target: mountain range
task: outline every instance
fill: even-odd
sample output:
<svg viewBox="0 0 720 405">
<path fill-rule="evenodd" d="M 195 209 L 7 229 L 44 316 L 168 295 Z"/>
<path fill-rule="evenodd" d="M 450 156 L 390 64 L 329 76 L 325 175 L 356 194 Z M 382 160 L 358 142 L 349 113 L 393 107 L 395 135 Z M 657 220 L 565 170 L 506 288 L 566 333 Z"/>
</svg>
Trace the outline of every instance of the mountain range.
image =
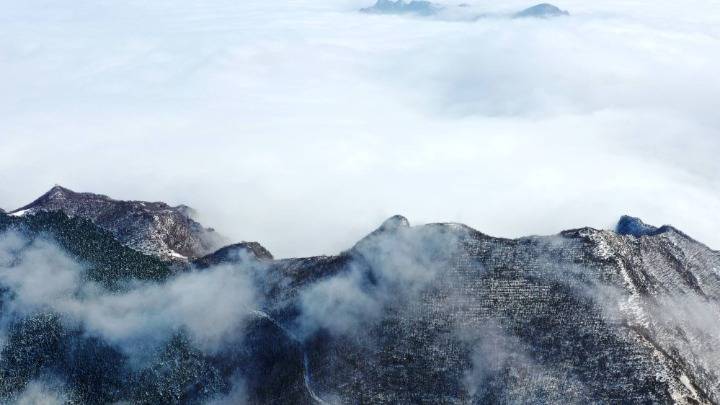
<svg viewBox="0 0 720 405">
<path fill-rule="evenodd" d="M 101 195 L 74 192 L 58 186 L 25 207 L 0 215 L 0 401 L 20 401 L 39 391 L 64 403 L 227 403 L 474 404 L 497 403 L 649 403 L 718 404 L 720 395 L 720 254 L 671 226 L 656 227 L 624 215 L 614 230 L 572 229 L 553 235 L 508 239 L 492 237 L 462 224 L 443 223 L 414 226 L 403 216 L 394 216 L 353 246 L 337 255 L 277 260 L 256 241 L 221 246 L 223 239 L 194 220 L 188 207 L 136 201 L 117 201 Z"/>
<path fill-rule="evenodd" d="M 404 14 L 428 17 L 437 15 L 450 10 L 450 8 L 429 1 L 421 0 L 411 0 L 407 2 L 404 0 L 377 0 L 374 5 L 360 9 L 360 12 L 371 14 L 400 15 Z M 506 16 L 514 18 L 550 18 L 570 15 L 568 11 L 563 10 L 556 6 L 548 3 L 541 3 Z M 477 14 L 467 10 L 468 15 L 461 19 L 477 20 L 483 18 L 492 17 L 494 15 L 485 13 Z M 472 9 L 468 3 L 463 3 L 454 8 L 456 12 L 459 10 Z M 457 18 L 459 16 L 454 13 L 449 13 Z M 502 15 L 495 15 L 497 18 Z"/>
</svg>

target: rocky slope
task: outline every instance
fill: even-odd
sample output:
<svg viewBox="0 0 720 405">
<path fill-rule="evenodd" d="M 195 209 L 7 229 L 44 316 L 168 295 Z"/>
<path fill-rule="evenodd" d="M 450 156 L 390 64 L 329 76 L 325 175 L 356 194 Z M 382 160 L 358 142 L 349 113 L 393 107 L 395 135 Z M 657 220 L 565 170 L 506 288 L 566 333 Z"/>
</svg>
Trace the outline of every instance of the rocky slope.
<svg viewBox="0 0 720 405">
<path fill-rule="evenodd" d="M 310 360 L 319 394 L 346 403 L 619 403 L 719 403 L 720 383 L 718 376 L 718 299 L 720 295 L 720 255 L 669 226 L 650 231 L 638 220 L 623 217 L 620 233 L 587 228 L 562 232 L 556 236 L 509 240 L 489 237 L 462 225 L 440 224 L 417 227 L 385 226 L 340 256 L 277 262 L 272 269 L 291 282 L 271 291 L 277 303 L 276 315 L 291 324 L 314 324 L 309 333 Z M 327 319 L 335 317 L 355 320 L 351 328 Z M 349 286 L 336 280 L 355 280 Z M 380 304 L 367 306 L 367 299 Z M 331 288 L 344 290 L 335 295 Z"/>
<path fill-rule="evenodd" d="M 88 193 L 79 193 L 60 186 L 56 186 L 31 203 L 11 212 L 12 216 L 21 216 L 43 211 L 61 211 L 72 217 L 87 218 L 100 227 L 112 233 L 119 241 L 136 250 L 168 260 L 185 260 L 203 256 L 222 246 L 225 239 L 210 228 L 205 228 L 192 218 L 192 209 L 186 206 L 173 207 L 161 202 L 125 201 L 115 200 L 103 195 Z"/>
<path fill-rule="evenodd" d="M 158 288 L 195 297 L 204 291 L 187 289 L 223 273 L 220 281 L 208 284 L 208 301 L 201 301 L 201 332 L 245 315 L 243 325 L 225 337 L 220 345 L 208 346 L 190 318 L 183 326 L 171 328 L 162 344 L 143 351 L 141 363 L 113 334 L 97 332 L 97 311 L 78 323 L 77 313 L 53 302 L 52 307 L 18 311 L 25 291 L 6 274 L 29 260 L 17 246 L 5 251 L 13 260 L 0 260 L 5 335 L 0 362 L 0 398 L 15 398 L 35 380 L 50 373 L 64 382 L 70 403 L 100 403 L 125 400 L 134 403 L 232 403 L 632 403 L 714 404 L 720 401 L 720 254 L 670 226 L 656 228 L 631 217 L 622 217 L 615 231 L 581 228 L 554 235 L 510 239 L 494 238 L 460 224 L 411 225 L 404 217 L 393 217 L 348 250 L 335 256 L 276 260 L 257 243 L 234 245 L 181 266 L 157 268 L 151 272 L 121 271 L 126 265 L 106 263 L 92 249 L 94 239 L 111 249 L 108 232 L 90 230 L 93 224 L 54 213 L 13 217 L 0 214 L 1 229 L 20 230 L 29 236 L 48 235 L 75 258 L 89 264 L 91 280 L 113 279 L 134 301 Z M 99 326 L 127 318 L 132 305 L 124 300 Z M 240 313 L 225 314 L 236 294 L 253 296 Z M 160 334 L 157 317 L 141 325 L 151 333 Z M 254 285 L 252 295 L 234 282 L 238 276 Z M 175 305 L 187 311 L 188 302 L 180 299 Z M 134 288 L 146 288 L 141 296 L 131 295 Z M 140 313 L 153 313 L 153 300 Z M 126 333 L 125 329 L 110 328 L 116 334 Z M 176 282 L 190 276 L 190 284 Z M 222 317 L 212 315 L 220 308 Z"/>
<path fill-rule="evenodd" d="M 92 330 L 91 319 L 76 319 L 68 309 L 64 297 L 70 294 L 75 302 L 97 312 L 91 316 L 102 316 L 102 306 L 87 297 L 100 291 L 102 300 L 125 296 L 134 301 L 151 294 L 147 289 L 163 285 L 189 269 L 177 263 L 168 263 L 126 247 L 113 238 L 112 234 L 79 217 L 70 217 L 59 211 L 41 212 L 15 217 L 0 213 L 0 403 L 101 404 L 127 401 L 140 404 L 177 403 L 201 404 L 228 395 L 227 403 L 233 403 L 233 382 L 242 377 L 242 401 L 252 403 L 308 403 L 312 400 L 305 383 L 305 366 L 301 344 L 264 313 L 254 310 L 245 317 L 242 330 L 238 330 L 227 344 L 210 351 L 200 349 L 187 331 L 180 327 L 161 332 L 152 325 L 147 331 L 162 337 L 154 344 L 133 340 L 128 347 Z M 141 316 L 153 310 L 152 299 L 133 314 L 131 301 L 123 302 L 106 321 L 123 323 L 123 317 Z M 82 276 L 70 291 L 62 290 L 61 300 L 52 297 L 57 285 L 67 281 L 62 269 L 69 265 Z M 29 387 L 55 387 L 52 392 L 41 390 L 28 395 Z M 133 294 L 139 288 L 146 288 L 145 293 Z M 42 276 L 18 273 L 33 273 L 39 269 Z M 30 283 L 40 292 L 26 289 Z M 200 315 L 208 311 L 198 305 Z M 40 294 L 33 300 L 26 296 Z M 151 316 L 142 322 L 153 322 Z"/>
</svg>

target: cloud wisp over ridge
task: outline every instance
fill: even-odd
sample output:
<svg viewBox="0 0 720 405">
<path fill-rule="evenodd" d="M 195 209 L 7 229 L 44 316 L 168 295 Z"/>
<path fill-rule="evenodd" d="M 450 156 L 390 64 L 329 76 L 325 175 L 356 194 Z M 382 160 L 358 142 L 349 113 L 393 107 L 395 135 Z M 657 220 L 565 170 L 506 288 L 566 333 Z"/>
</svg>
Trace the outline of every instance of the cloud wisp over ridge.
<svg viewBox="0 0 720 405">
<path fill-rule="evenodd" d="M 3 304 L 2 324 L 9 324 L 13 319 L 47 311 L 61 314 L 70 326 L 81 325 L 88 334 L 102 338 L 122 348 L 129 356 L 146 349 L 156 349 L 179 331 L 185 331 L 197 346 L 211 353 L 236 336 L 242 336 L 238 333 L 260 303 L 251 275 L 232 266 L 218 266 L 202 272 L 183 273 L 163 283 L 132 283 L 126 291 L 110 291 L 93 282 L 85 280 L 83 266 L 49 240 L 41 239 L 30 239 L 11 230 L 0 235 L 0 284 L 12 293 Z"/>
</svg>

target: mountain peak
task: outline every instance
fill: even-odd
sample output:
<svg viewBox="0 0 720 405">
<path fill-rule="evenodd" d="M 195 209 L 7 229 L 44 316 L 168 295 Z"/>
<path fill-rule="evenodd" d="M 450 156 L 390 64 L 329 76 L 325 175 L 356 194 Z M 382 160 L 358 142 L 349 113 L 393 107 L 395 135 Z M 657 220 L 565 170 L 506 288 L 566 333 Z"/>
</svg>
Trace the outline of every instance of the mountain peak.
<svg viewBox="0 0 720 405">
<path fill-rule="evenodd" d="M 67 188 L 58 184 L 56 184 L 47 192 L 50 193 L 74 193 L 74 191 Z"/>
<path fill-rule="evenodd" d="M 557 17 L 562 16 L 568 16 L 569 12 L 561 9 L 554 5 L 547 3 L 543 3 L 528 8 L 519 12 L 514 15 L 515 18 L 526 18 L 530 17 L 541 18 Z"/>
<path fill-rule="evenodd" d="M 640 218 L 624 215 L 620 219 L 616 227 L 616 232 L 622 235 L 628 235 L 637 237 L 646 236 L 654 236 L 666 232 L 670 229 L 667 225 L 659 228 L 645 223 Z"/>
<path fill-rule="evenodd" d="M 205 268 L 225 263 L 241 262 L 247 259 L 259 261 L 265 261 L 274 259 L 273 255 L 263 246 L 257 242 L 242 242 L 223 247 L 216 251 L 193 261 L 193 264 L 199 268 Z"/>
<path fill-rule="evenodd" d="M 31 213 L 38 210 L 48 211 L 51 209 L 37 209 L 35 208 L 50 206 L 56 206 L 64 204 L 69 200 L 101 199 L 111 201 L 109 197 L 103 195 L 90 193 L 79 193 L 65 187 L 56 184 L 52 188 L 30 203 L 24 206 L 10 212 L 12 214 L 16 216 L 20 216 L 26 213 Z M 62 210 L 59 207 L 52 210 Z"/>
<path fill-rule="evenodd" d="M 399 228 L 406 228 L 410 226 L 409 220 L 405 217 L 401 215 L 394 215 L 383 222 L 377 231 L 393 231 Z"/>
<path fill-rule="evenodd" d="M 45 193 L 40 196 L 39 198 L 32 202 L 29 206 L 35 204 L 40 201 L 50 200 L 57 199 L 64 199 L 70 196 L 77 194 L 73 191 L 69 189 L 59 185 L 55 185 L 49 190 Z M 24 207 L 19 209 L 26 208 Z"/>
<path fill-rule="evenodd" d="M 195 212 L 190 207 L 183 205 L 172 207 L 163 202 L 152 202 L 115 200 L 107 196 L 99 194 L 77 192 L 61 186 L 57 185 L 29 204 L 11 212 L 12 216 L 22 216 L 44 211 L 60 211 L 71 217 L 81 217 L 110 232 L 122 243 L 136 250 L 168 260 L 189 260 L 209 254 L 224 244 L 225 238 L 217 234 L 213 229 L 204 227 L 194 220 Z"/>
<path fill-rule="evenodd" d="M 369 243 L 368 242 L 384 235 L 390 235 L 395 234 L 402 229 L 409 228 L 410 224 L 407 218 L 401 215 L 394 215 L 383 222 L 380 226 L 360 240 L 354 245 L 353 249 L 357 249 Z"/>
<path fill-rule="evenodd" d="M 90 193 L 82 193 L 76 192 L 66 187 L 56 184 L 50 189 L 45 193 L 38 198 L 38 200 L 43 199 L 62 199 L 75 196 L 82 195 L 89 195 L 106 198 L 110 198 L 109 197 L 102 195 Z"/>
<path fill-rule="evenodd" d="M 440 8 L 431 2 L 423 0 L 412 0 L 408 2 L 401 0 L 391 1 L 393 0 L 378 0 L 373 6 L 361 9 L 361 12 L 373 14 L 413 14 L 427 16 L 435 14 Z"/>
</svg>

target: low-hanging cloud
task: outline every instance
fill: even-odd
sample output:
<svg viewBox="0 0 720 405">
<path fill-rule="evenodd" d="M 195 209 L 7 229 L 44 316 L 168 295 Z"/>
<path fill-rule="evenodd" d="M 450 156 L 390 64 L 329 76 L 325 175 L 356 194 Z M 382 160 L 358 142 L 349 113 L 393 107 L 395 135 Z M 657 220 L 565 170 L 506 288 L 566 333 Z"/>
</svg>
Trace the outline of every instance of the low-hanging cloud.
<svg viewBox="0 0 720 405">
<path fill-rule="evenodd" d="M 525 345 L 518 338 L 507 332 L 496 322 L 489 320 L 479 329 L 460 328 L 459 336 L 471 345 L 470 366 L 465 372 L 463 381 L 466 392 L 476 402 L 483 402 L 490 398 L 496 401 L 506 403 L 529 403 L 538 401 L 541 397 L 546 403 L 581 403 L 585 401 L 581 394 L 586 391 L 582 383 L 569 373 L 543 366 L 533 359 Z M 547 392 L 547 387 L 557 387 L 551 392 Z M 497 392 L 493 392 L 498 386 L 503 387 Z M 500 380 L 501 384 L 493 383 L 493 380 Z"/>
<path fill-rule="evenodd" d="M 353 266 L 347 273 L 320 282 L 303 291 L 300 298 L 301 311 L 300 326 L 300 336 L 308 335 L 322 328 L 337 334 L 355 334 L 360 326 L 378 319 L 382 314 L 383 304 L 376 299 L 375 292 L 368 285 L 362 271 Z"/>
<path fill-rule="evenodd" d="M 23 391 L 18 394 L 12 401 L 12 405 L 64 405 L 68 403 L 70 399 L 63 384 L 57 378 L 50 376 L 42 376 L 42 377 L 29 382 Z"/>
<path fill-rule="evenodd" d="M 208 401 L 203 405 L 243 405 L 248 403 L 247 394 L 245 388 L 244 380 L 240 376 L 236 376 L 236 377 L 232 379 L 232 387 L 229 393 L 217 397 Z"/>
<path fill-rule="evenodd" d="M 381 229 L 362 240 L 350 251 L 353 258 L 347 267 L 338 274 L 310 286 L 301 292 L 299 299 L 301 313 L 298 322 L 300 336 L 306 337 L 319 330 L 324 330 L 337 335 L 356 335 L 364 327 L 371 326 L 382 318 L 388 306 L 416 305 L 421 295 L 439 275 L 450 271 L 451 260 L 459 251 L 459 236 L 445 227 L 424 227 L 412 228 L 390 223 L 391 229 Z"/>
<path fill-rule="evenodd" d="M 192 272 L 181 274 L 163 283 L 138 284 L 124 292 L 111 292 L 92 282 L 85 281 L 82 266 L 51 242 L 43 239 L 30 240 L 15 232 L 0 234 L 0 285 L 7 290 L 3 302 L 2 318 L 4 325 L 16 317 L 46 311 L 58 313 L 71 325 L 81 325 L 87 333 L 99 337 L 119 347 L 131 355 L 146 349 L 151 350 L 166 342 L 169 337 L 178 332 L 186 332 L 198 347 L 211 353 L 240 336 L 244 322 L 251 318 L 259 302 L 251 272 L 232 266 L 220 266 L 200 272 Z"/>
<path fill-rule="evenodd" d="M 668 352 L 681 358 L 690 360 L 685 372 L 694 377 L 692 382 L 702 384 L 701 388 L 716 402 L 720 397 L 715 384 L 718 380 L 717 371 L 720 367 L 720 305 L 716 298 L 704 297 L 694 293 L 685 294 L 670 294 L 661 296 L 651 302 L 644 303 L 646 309 L 650 315 L 649 329 L 653 339 Z M 698 375 L 707 378 L 697 378 Z"/>
</svg>

